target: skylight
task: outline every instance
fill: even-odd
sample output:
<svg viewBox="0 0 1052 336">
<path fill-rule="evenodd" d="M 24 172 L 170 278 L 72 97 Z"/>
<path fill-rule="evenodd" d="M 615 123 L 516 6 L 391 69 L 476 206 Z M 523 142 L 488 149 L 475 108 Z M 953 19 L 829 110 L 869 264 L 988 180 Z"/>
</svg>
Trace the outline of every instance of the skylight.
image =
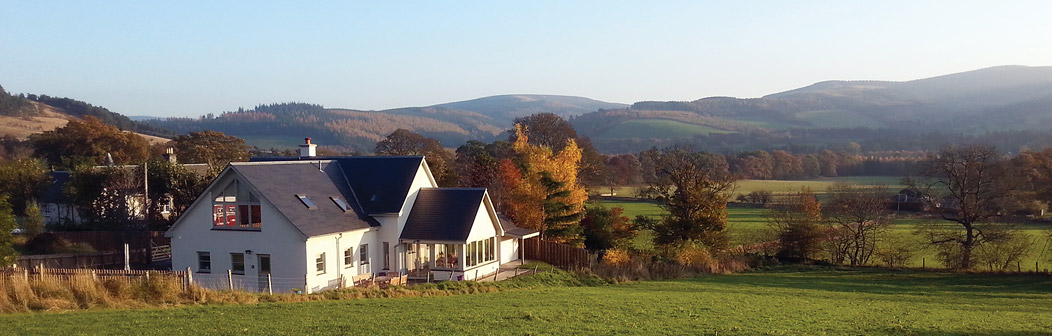
<svg viewBox="0 0 1052 336">
<path fill-rule="evenodd" d="M 349 211 L 350 209 L 348 205 L 345 201 L 338 197 L 330 197 L 334 203 L 340 207 L 344 212 Z"/>
<path fill-rule="evenodd" d="M 307 208 L 312 209 L 316 207 L 315 203 L 311 200 L 305 195 L 296 195 L 296 196 Z"/>
</svg>

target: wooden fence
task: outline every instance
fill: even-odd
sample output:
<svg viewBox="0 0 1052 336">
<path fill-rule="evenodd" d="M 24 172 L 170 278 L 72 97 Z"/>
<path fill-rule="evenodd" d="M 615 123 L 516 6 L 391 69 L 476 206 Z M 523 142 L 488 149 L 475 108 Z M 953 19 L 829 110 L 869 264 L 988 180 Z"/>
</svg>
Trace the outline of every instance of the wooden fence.
<svg viewBox="0 0 1052 336">
<path fill-rule="evenodd" d="M 37 267 L 33 268 L 12 268 L 0 269 L 0 286 L 4 286 L 9 282 L 16 280 L 22 280 L 26 282 L 35 281 L 55 280 L 69 282 L 89 280 L 94 282 L 112 280 L 124 281 L 128 283 L 154 277 L 165 277 L 178 279 L 182 283 L 185 291 L 190 283 L 187 278 L 187 272 L 183 271 L 127 270 L 83 269 L 70 269 L 56 268 Z"/>
<path fill-rule="evenodd" d="M 31 255 L 21 256 L 17 258 L 14 265 L 19 268 L 28 269 L 38 268 L 40 267 L 62 269 L 85 268 L 106 268 L 123 267 L 124 263 L 124 255 L 123 250 L 118 251 L 91 253 L 63 254 L 39 255 Z M 146 249 L 134 249 L 129 251 L 130 263 L 135 264 L 148 264 L 151 258 Z"/>
<path fill-rule="evenodd" d="M 546 241 L 536 238 L 533 238 L 524 240 L 525 255 L 526 259 L 530 259 L 542 261 L 558 267 L 570 270 L 586 268 L 590 263 L 590 258 L 589 253 L 586 249 L 574 247 L 554 242 Z"/>
</svg>

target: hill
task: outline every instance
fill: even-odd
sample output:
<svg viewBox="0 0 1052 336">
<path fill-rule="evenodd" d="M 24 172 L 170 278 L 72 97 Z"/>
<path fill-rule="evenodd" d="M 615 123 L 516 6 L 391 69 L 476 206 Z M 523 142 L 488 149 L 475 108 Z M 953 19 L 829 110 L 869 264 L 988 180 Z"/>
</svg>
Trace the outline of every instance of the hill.
<svg viewBox="0 0 1052 336">
<path fill-rule="evenodd" d="M 43 95 L 10 95 L 0 87 L 0 136 L 9 136 L 19 139 L 26 139 L 30 135 L 52 130 L 66 125 L 69 120 L 89 116 L 93 116 L 108 124 L 113 125 L 124 131 L 136 133 L 145 138 L 151 143 L 158 143 L 167 142 L 169 137 L 175 135 L 171 131 L 155 126 L 138 123 L 120 114 L 112 112 L 107 109 L 69 98 L 60 98 Z"/>
<path fill-rule="evenodd" d="M 1040 131 L 1052 128 L 1052 67 L 1001 66 L 905 82 L 877 81 L 824 81 L 805 87 L 756 98 L 711 97 L 685 102 L 643 101 L 623 109 L 597 111 L 575 117 L 572 122 L 583 133 L 593 138 L 597 148 L 605 152 L 633 151 L 676 143 L 700 144 L 710 150 L 714 139 L 724 143 L 720 148 L 729 150 L 780 147 L 788 145 L 821 146 L 852 141 L 887 142 L 884 138 L 865 137 L 865 133 L 881 130 L 881 134 L 912 138 L 921 132 L 978 136 L 998 132 L 1023 130 Z M 646 122 L 646 131 L 632 127 Z"/>
<path fill-rule="evenodd" d="M 287 148 L 298 144 L 303 137 L 310 136 L 322 144 L 363 152 L 371 152 L 377 142 L 401 127 L 439 140 L 446 147 L 456 147 L 471 139 L 491 141 L 501 136 L 510 128 L 514 118 L 537 113 L 553 113 L 565 116 L 572 116 L 605 108 L 623 108 L 628 105 L 603 102 L 581 97 L 546 95 L 504 95 L 423 107 L 412 107 L 375 111 L 333 108 L 303 103 L 287 103 L 263 105 L 199 118 L 170 118 L 163 120 L 145 120 L 146 123 L 173 130 L 180 133 L 209 129 L 244 138 L 251 144 L 263 148 Z"/>
</svg>

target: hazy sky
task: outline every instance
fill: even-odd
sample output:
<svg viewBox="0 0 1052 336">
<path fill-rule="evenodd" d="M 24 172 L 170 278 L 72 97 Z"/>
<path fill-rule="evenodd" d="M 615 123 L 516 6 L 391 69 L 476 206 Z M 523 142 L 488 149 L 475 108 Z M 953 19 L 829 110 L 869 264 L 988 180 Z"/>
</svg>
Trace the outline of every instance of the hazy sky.
<svg viewBox="0 0 1052 336">
<path fill-rule="evenodd" d="M 575 95 L 624 104 L 642 100 L 692 100 L 708 96 L 756 97 L 829 79 L 908 80 L 999 65 L 1052 65 L 1052 1 L 935 1 L 763 1 L 685 2 L 559 1 L 298 2 L 270 3 L 222 1 L 38 1 L 0 0 L 0 85 L 13 93 L 37 93 L 75 98 L 127 115 L 192 116 L 276 102 L 299 101 L 346 108 L 371 109 L 429 105 L 499 94 L 524 93 Z"/>
</svg>

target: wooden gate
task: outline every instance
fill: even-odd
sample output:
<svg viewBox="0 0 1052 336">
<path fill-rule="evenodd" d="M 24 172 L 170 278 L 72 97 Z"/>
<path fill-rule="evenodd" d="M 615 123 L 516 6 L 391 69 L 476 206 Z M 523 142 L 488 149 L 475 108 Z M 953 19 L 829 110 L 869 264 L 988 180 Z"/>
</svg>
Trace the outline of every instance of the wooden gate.
<svg viewBox="0 0 1052 336">
<path fill-rule="evenodd" d="M 530 259 L 542 261 L 567 270 L 581 269 L 589 266 L 589 253 L 586 249 L 574 247 L 554 242 L 546 241 L 536 238 L 532 238 L 524 240 L 525 255 L 526 259 Z"/>
</svg>

